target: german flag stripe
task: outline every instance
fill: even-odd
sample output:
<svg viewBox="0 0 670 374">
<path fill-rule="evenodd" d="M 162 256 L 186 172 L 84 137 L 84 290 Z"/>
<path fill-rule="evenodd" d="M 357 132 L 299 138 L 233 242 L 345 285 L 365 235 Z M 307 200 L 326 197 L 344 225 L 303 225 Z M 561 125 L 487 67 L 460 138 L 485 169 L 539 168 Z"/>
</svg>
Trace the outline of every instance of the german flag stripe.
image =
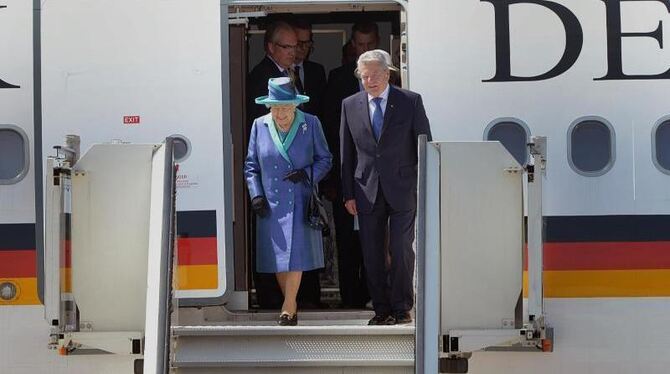
<svg viewBox="0 0 670 374">
<path fill-rule="evenodd" d="M 10 251 L 25 250 L 34 251 L 36 247 L 35 234 L 35 225 L 32 223 L 24 223 L 20 224 L 0 224 L 0 251 Z"/>
<path fill-rule="evenodd" d="M 545 235 L 545 241 L 550 243 L 557 242 L 631 242 L 654 241 L 670 241 L 670 215 L 610 215 L 606 216 L 553 216 L 545 217 L 546 230 Z"/>
<path fill-rule="evenodd" d="M 207 237 L 203 238 L 178 238 L 177 242 L 178 252 L 178 259 L 179 265 L 196 265 L 217 264 L 217 241 L 216 237 Z"/>
<path fill-rule="evenodd" d="M 217 265 L 179 265 L 177 271 L 177 288 L 180 290 L 207 289 L 216 289 L 218 286 L 218 270 Z"/>
<path fill-rule="evenodd" d="M 36 250 L 0 250 L 0 278 L 11 278 L 36 277 Z"/>
<path fill-rule="evenodd" d="M 544 297 L 551 298 L 585 298 L 608 297 L 670 297 L 670 269 L 658 269 L 654 270 L 593 270 L 571 271 L 544 271 Z M 524 272 L 523 277 L 524 296 L 527 297 L 528 282 L 527 277 L 527 272 Z"/>
<path fill-rule="evenodd" d="M 545 271 L 560 270 L 620 270 L 643 269 L 670 269 L 670 241 L 661 241 L 657 242 L 592 242 L 570 243 L 545 243 L 544 250 L 544 267 Z"/>
<path fill-rule="evenodd" d="M 207 210 L 205 211 L 181 211 L 177 212 L 177 236 L 182 238 L 203 237 L 217 237 L 217 230 L 216 211 L 212 210 Z"/>
<path fill-rule="evenodd" d="M 581 242 L 573 243 L 561 242 L 544 244 L 544 271 L 557 270 L 617 270 L 640 269 L 670 269 L 670 241 L 662 241 L 658 242 Z M 524 270 L 527 270 L 527 257 L 524 257 Z"/>
<path fill-rule="evenodd" d="M 17 295 L 14 299 L 7 301 L 0 300 L 0 306 L 7 305 L 40 305 L 41 303 L 37 294 L 37 279 L 33 277 L 25 278 L 15 278 L 7 279 L 0 276 L 0 283 L 8 282 L 15 286 L 17 290 Z"/>
</svg>

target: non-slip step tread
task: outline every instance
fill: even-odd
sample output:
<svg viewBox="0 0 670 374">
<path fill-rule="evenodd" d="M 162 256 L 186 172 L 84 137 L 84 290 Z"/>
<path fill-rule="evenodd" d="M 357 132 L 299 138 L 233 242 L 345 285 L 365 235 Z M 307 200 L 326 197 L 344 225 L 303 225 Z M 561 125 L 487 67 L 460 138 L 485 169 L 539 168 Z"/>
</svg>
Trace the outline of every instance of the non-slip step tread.
<svg viewBox="0 0 670 374">
<path fill-rule="evenodd" d="M 411 324 L 384 326 L 369 326 L 363 322 L 359 323 L 341 324 L 332 324 L 320 323 L 317 321 L 310 321 L 310 324 L 294 326 L 279 326 L 274 323 L 254 324 L 214 325 L 184 326 L 172 326 L 172 332 L 174 336 L 232 336 L 236 335 L 247 336 L 301 335 L 413 335 L 415 331 L 415 326 Z"/>
<path fill-rule="evenodd" d="M 310 367 L 314 366 L 323 367 L 329 366 L 356 367 L 368 366 L 381 367 L 393 367 L 414 366 L 414 359 L 378 359 L 366 358 L 358 360 L 347 359 L 337 360 L 310 359 L 292 360 L 237 360 L 215 361 L 182 361 L 176 360 L 172 362 L 172 366 L 176 368 L 218 367 Z"/>
</svg>

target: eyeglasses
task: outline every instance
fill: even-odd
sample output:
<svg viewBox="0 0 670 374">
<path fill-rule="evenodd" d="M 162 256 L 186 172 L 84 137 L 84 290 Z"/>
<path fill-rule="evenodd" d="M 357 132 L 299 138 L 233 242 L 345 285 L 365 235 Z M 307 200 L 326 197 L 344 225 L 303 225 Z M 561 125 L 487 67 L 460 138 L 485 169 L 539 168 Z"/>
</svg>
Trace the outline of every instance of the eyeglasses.
<svg viewBox="0 0 670 374">
<path fill-rule="evenodd" d="M 295 50 L 297 47 L 297 45 L 289 45 L 287 44 L 273 43 L 277 46 L 285 50 Z"/>
</svg>

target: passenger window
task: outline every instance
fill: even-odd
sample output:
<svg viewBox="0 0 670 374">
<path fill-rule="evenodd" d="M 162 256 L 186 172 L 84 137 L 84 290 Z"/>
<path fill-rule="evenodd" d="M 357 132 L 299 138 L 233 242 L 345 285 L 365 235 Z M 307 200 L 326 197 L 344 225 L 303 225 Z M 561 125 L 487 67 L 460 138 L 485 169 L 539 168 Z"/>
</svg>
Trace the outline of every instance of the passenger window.
<svg viewBox="0 0 670 374">
<path fill-rule="evenodd" d="M 659 170 L 667 174 L 670 174 L 670 119 L 660 120 L 654 128 L 652 135 L 652 145 L 653 159 L 654 163 Z"/>
<path fill-rule="evenodd" d="M 605 120 L 601 118 L 592 117 L 577 119 L 570 127 L 568 131 L 568 157 L 570 165 L 576 172 L 582 175 L 591 177 L 603 175 L 612 168 L 615 158 L 615 145 L 614 132 L 612 126 Z"/>
<path fill-rule="evenodd" d="M 0 125 L 0 185 L 5 185 L 18 183 L 27 174 L 29 166 L 28 162 L 29 158 L 28 151 L 29 147 L 27 137 L 21 129 L 12 125 Z"/>
<path fill-rule="evenodd" d="M 175 162 L 181 162 L 188 158 L 191 152 L 191 145 L 190 140 L 183 135 L 175 134 L 170 136 L 174 139 L 173 140 L 174 152 Z"/>
<path fill-rule="evenodd" d="M 490 141 L 499 141 L 517 161 L 521 165 L 525 166 L 528 161 L 528 152 L 527 145 L 530 134 L 528 127 L 520 120 L 509 118 L 498 119 L 489 124 L 485 130 L 484 139 Z"/>
</svg>

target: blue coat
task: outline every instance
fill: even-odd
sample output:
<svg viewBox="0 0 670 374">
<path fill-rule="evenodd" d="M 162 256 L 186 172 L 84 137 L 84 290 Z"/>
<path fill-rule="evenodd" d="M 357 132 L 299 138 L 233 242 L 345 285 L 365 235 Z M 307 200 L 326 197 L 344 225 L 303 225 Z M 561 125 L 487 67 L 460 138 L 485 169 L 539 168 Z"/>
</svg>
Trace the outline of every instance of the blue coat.
<svg viewBox="0 0 670 374">
<path fill-rule="evenodd" d="M 258 272 L 269 273 L 312 270 L 324 266 L 322 237 L 321 231 L 310 228 L 306 223 L 305 213 L 311 190 L 305 183 L 293 183 L 283 178 L 290 171 L 296 169 L 304 169 L 309 177 L 313 174 L 315 184 L 319 182 L 331 168 L 332 156 L 328 148 L 321 125 L 317 117 L 297 110 L 293 125 L 284 143 L 279 140 L 270 114 L 257 118 L 252 126 L 244 170 L 250 197 L 264 196 L 270 205 L 270 214 L 265 217 L 257 217 L 256 234 L 256 266 Z"/>
</svg>

